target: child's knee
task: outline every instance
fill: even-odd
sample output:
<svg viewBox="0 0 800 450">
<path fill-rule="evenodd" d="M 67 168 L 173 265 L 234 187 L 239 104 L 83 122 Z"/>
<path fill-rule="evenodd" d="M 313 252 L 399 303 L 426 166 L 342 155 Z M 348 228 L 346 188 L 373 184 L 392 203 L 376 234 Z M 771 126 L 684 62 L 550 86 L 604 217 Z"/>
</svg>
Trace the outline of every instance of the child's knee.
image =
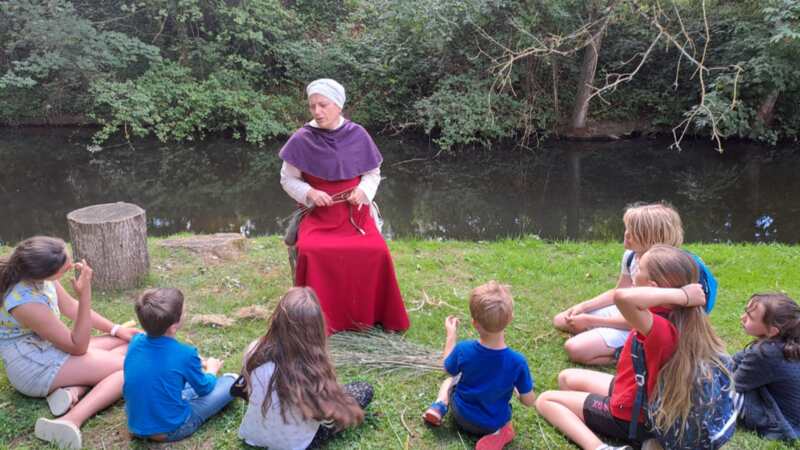
<svg viewBox="0 0 800 450">
<path fill-rule="evenodd" d="M 563 313 L 559 313 L 553 317 L 552 322 L 554 327 L 560 330 L 565 330 L 565 331 L 569 329 L 569 327 L 566 322 L 566 315 L 562 312 Z"/>
<path fill-rule="evenodd" d="M 536 400 L 534 405 L 537 411 L 541 414 L 544 408 L 546 408 L 548 402 L 552 401 L 554 392 L 557 391 L 545 391 L 538 396 Z"/>
<path fill-rule="evenodd" d="M 571 338 L 564 343 L 564 349 L 568 356 L 571 361 L 576 362 L 583 362 L 585 350 L 579 341 Z"/>
<path fill-rule="evenodd" d="M 570 369 L 566 369 L 564 370 L 563 370 L 558 374 L 557 381 L 559 388 L 559 389 L 566 390 L 566 386 L 568 386 L 570 377 Z"/>
</svg>

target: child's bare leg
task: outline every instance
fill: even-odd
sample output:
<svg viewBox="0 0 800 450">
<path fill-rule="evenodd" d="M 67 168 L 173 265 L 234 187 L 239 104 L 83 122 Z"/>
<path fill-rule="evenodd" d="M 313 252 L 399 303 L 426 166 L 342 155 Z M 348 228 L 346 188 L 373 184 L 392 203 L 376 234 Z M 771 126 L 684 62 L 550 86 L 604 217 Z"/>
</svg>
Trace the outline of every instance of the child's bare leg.
<svg viewBox="0 0 800 450">
<path fill-rule="evenodd" d="M 610 385 L 613 379 L 613 375 L 601 372 L 583 369 L 565 369 L 560 372 L 558 376 L 558 381 L 559 389 L 565 391 L 575 391 L 591 393 L 607 396 L 609 391 Z"/>
<path fill-rule="evenodd" d="M 94 348 L 102 350 L 106 350 L 123 356 L 127 353 L 128 342 L 122 339 L 108 335 L 92 337 L 90 344 L 90 348 Z"/>
<path fill-rule="evenodd" d="M 51 386 L 52 390 L 62 387 L 80 387 L 77 392 L 79 396 L 82 388 L 85 393 L 86 386 L 94 386 L 83 399 L 77 402 L 70 412 L 65 415 L 60 419 L 67 420 L 80 427 L 86 419 L 108 406 L 120 398 L 121 394 L 123 381 L 122 368 L 124 356 L 112 351 L 99 350 L 90 348 L 85 355 L 77 356 L 70 356 L 58 372 Z"/>
<path fill-rule="evenodd" d="M 590 330 L 576 335 L 568 339 L 563 346 L 571 361 L 588 365 L 599 365 L 612 364 L 615 349 L 607 346 L 604 339 L 598 332 L 594 332 Z"/>
<path fill-rule="evenodd" d="M 558 429 L 566 436 L 585 450 L 594 450 L 604 443 L 584 424 L 583 405 L 589 394 L 585 392 L 565 391 L 548 391 L 541 394 L 536 401 L 536 409 L 546 420 Z"/>
<path fill-rule="evenodd" d="M 436 400 L 423 414 L 423 420 L 431 425 L 436 426 L 441 425 L 443 419 L 448 409 L 449 403 L 449 391 L 453 381 L 453 377 L 449 377 L 441 384 Z"/>
<path fill-rule="evenodd" d="M 441 384 L 436 401 L 441 402 L 447 406 L 449 405 L 449 391 L 453 381 L 453 377 L 449 377 Z"/>
<path fill-rule="evenodd" d="M 88 419 L 100 411 L 111 405 L 121 398 L 124 380 L 123 371 L 119 370 L 106 377 L 98 383 L 67 413 L 60 419 L 69 421 L 79 427 Z"/>
</svg>

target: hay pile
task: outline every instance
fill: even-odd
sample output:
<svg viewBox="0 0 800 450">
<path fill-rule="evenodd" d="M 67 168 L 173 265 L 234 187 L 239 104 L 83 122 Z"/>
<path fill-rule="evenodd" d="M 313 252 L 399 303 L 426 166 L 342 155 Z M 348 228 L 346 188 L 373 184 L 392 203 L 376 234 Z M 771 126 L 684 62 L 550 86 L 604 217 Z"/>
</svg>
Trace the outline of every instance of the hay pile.
<svg viewBox="0 0 800 450">
<path fill-rule="evenodd" d="M 442 371 L 441 351 L 428 348 L 405 340 L 402 335 L 394 333 L 388 333 L 375 329 L 369 329 L 358 332 L 341 332 L 330 337 L 329 342 L 330 353 L 334 363 L 338 367 L 356 367 L 369 372 L 375 371 L 383 373 L 391 373 L 401 371 L 407 371 L 409 375 Z"/>
</svg>

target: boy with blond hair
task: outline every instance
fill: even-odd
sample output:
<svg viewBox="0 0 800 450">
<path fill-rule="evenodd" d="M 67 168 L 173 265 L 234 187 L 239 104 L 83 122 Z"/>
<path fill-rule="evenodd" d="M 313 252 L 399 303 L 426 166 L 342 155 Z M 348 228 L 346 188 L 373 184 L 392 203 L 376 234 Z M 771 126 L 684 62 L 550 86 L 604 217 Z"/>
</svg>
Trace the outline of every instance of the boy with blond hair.
<svg viewBox="0 0 800 450">
<path fill-rule="evenodd" d="M 443 357 L 445 370 L 451 375 L 441 386 L 437 399 L 423 414 L 424 420 L 432 426 L 440 426 L 448 410 L 452 410 L 454 419 L 459 428 L 469 433 L 482 436 L 476 446 L 476 450 L 501 449 L 515 437 L 511 421 L 511 407 L 509 403 L 513 393 L 517 392 L 523 405 L 531 407 L 535 403 L 534 384 L 525 357 L 505 345 L 504 330 L 513 319 L 513 299 L 507 286 L 491 281 L 471 291 L 469 303 L 473 326 L 479 334 L 479 340 L 457 341 L 458 318 L 450 316 L 445 319 L 446 339 Z"/>
</svg>

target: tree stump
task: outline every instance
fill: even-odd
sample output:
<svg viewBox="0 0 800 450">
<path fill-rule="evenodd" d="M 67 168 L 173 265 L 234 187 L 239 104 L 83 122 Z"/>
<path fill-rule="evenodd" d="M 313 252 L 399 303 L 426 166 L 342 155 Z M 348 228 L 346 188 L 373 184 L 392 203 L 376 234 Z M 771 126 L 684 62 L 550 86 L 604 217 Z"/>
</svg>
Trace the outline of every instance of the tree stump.
<svg viewBox="0 0 800 450">
<path fill-rule="evenodd" d="M 146 212 L 137 205 L 121 202 L 89 206 L 70 212 L 67 217 L 73 250 L 73 260 L 85 259 L 94 271 L 93 286 L 103 289 L 122 289 L 136 286 L 149 272 L 149 258 L 147 246 Z"/>
</svg>

